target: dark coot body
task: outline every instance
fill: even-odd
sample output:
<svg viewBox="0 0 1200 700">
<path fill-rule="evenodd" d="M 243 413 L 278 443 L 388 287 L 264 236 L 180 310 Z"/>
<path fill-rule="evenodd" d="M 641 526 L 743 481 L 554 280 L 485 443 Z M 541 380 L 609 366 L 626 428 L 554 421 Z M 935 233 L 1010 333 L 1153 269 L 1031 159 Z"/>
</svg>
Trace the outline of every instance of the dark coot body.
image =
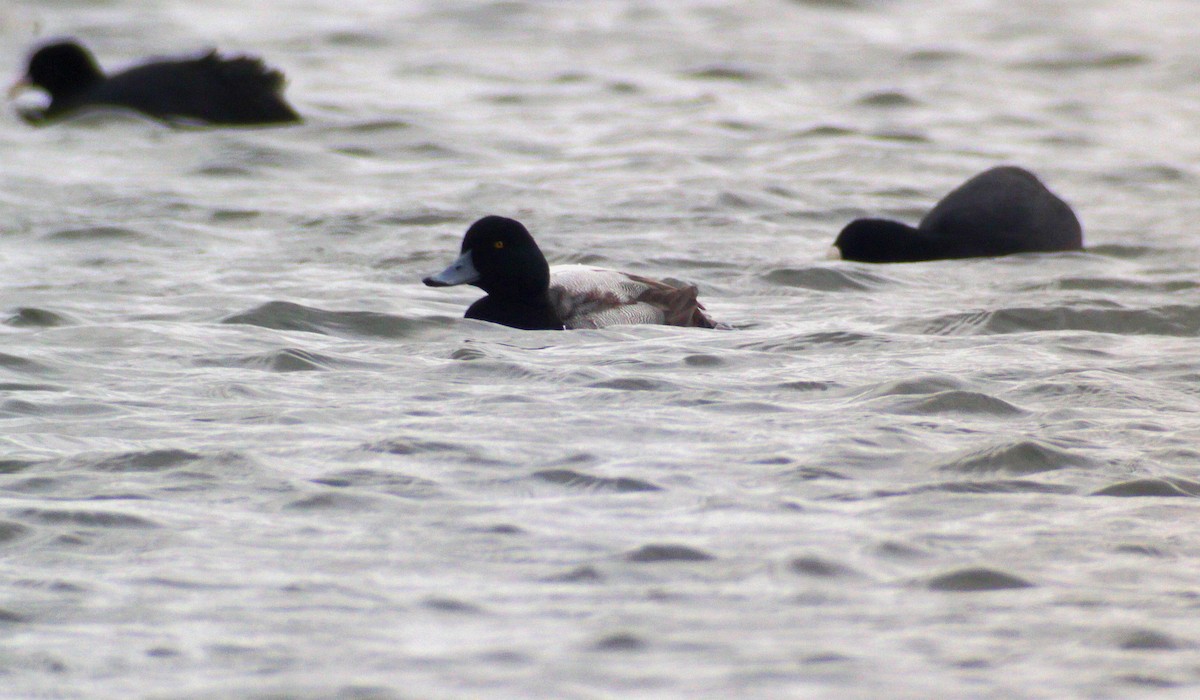
<svg viewBox="0 0 1200 700">
<path fill-rule="evenodd" d="M 71 115 L 90 108 L 120 108 L 134 110 L 154 118 L 171 122 L 191 122 L 218 125 L 280 124 L 299 121 L 299 116 L 283 98 L 284 77 L 279 71 L 267 68 L 260 59 L 251 57 L 223 58 L 214 51 L 200 57 L 152 61 L 106 77 L 90 53 L 76 42 L 63 41 L 44 45 L 31 55 L 26 75 L 18 86 L 36 86 L 48 91 L 52 102 L 43 110 L 28 110 L 22 116 L 32 123 L 42 123 Z"/>
<path fill-rule="evenodd" d="M 916 228 L 895 221 L 880 219 L 858 219 L 845 226 L 834 243 L 843 259 L 872 263 L 903 262 L 1010 255 L 1016 253 L 1078 250 L 1082 248 L 1082 228 L 1070 206 L 1051 192 L 1030 172 L 1017 167 L 1005 166 L 991 169 L 979 174 L 948 194 L 924 217 Z"/>
</svg>

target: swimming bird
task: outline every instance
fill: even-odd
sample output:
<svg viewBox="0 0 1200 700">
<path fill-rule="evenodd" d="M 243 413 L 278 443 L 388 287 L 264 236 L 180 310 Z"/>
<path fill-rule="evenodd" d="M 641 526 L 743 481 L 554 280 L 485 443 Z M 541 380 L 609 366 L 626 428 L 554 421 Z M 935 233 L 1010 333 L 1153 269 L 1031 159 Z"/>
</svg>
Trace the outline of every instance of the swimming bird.
<svg viewBox="0 0 1200 700">
<path fill-rule="evenodd" d="M 834 244 L 842 259 L 872 263 L 905 262 L 1009 255 L 1017 253 L 1079 250 L 1083 246 L 1081 225 L 1069 205 L 1047 189 L 1035 175 L 1019 167 L 1003 166 L 990 169 L 972 178 L 948 194 L 927 213 L 916 228 L 896 221 L 870 218 L 854 220 L 840 232 Z"/>
<path fill-rule="evenodd" d="M 630 324 L 655 324 L 712 328 L 717 327 L 697 299 L 698 290 L 695 286 L 678 285 L 618 271 L 582 265 L 550 266 L 526 227 L 516 220 L 493 215 L 482 218 L 470 226 L 463 239 L 460 257 L 442 272 L 423 279 L 426 285 L 436 287 L 469 284 L 479 287 L 488 294 L 468 307 L 465 317 L 527 330 L 553 330 L 591 328 Z"/>
<path fill-rule="evenodd" d="M 213 51 L 198 57 L 158 60 L 141 64 L 110 76 L 104 74 L 89 51 L 73 39 L 44 44 L 30 55 L 26 73 L 9 91 L 10 97 L 29 87 L 40 87 L 50 95 L 50 103 L 45 109 L 24 109 L 21 116 L 31 123 L 41 124 L 88 109 L 101 108 L 120 108 L 133 110 L 162 121 L 219 125 L 248 125 L 297 122 L 300 118 L 282 96 L 284 77 L 279 71 L 267 68 L 259 58 L 245 56 L 226 58 Z"/>
</svg>

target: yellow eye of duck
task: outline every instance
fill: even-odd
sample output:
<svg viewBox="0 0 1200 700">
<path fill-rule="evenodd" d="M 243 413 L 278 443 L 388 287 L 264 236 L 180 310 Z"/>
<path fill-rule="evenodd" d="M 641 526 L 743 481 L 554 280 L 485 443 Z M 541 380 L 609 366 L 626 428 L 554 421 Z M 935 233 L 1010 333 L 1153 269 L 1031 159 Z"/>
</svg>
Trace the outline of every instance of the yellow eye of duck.
<svg viewBox="0 0 1200 700">
<path fill-rule="evenodd" d="M 504 242 L 502 241 L 496 241 L 494 244 L 494 248 L 497 249 L 503 249 L 504 247 Z"/>
</svg>

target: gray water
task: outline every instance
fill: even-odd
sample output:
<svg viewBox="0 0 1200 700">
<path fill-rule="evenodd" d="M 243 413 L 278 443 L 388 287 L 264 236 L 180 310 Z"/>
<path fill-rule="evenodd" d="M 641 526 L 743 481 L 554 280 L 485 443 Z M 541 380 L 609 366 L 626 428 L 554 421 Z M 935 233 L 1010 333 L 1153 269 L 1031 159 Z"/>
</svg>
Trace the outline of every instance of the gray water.
<svg viewBox="0 0 1200 700">
<path fill-rule="evenodd" d="M 1191 0 L 582 1 L 12 0 L 0 10 L 1 72 L 17 77 L 27 48 L 42 36 L 80 35 L 107 66 L 210 47 L 259 53 L 290 76 L 288 95 L 308 121 L 288 129 L 174 130 L 135 119 L 89 118 L 42 130 L 0 117 L 0 696 L 16 698 L 784 698 L 1066 698 L 1194 697 L 1200 682 L 1200 506 L 1200 252 L 1195 229 L 1200 210 L 1199 6 Z M 637 326 L 561 333 L 519 331 L 460 319 L 477 289 L 426 289 L 418 280 L 452 260 L 467 224 L 488 212 L 519 217 L 555 263 L 584 262 L 692 282 L 726 331 Z M 824 254 L 843 223 L 862 215 L 912 220 L 967 176 L 1002 162 L 1032 168 L 1081 215 L 1087 252 L 885 266 L 826 261 Z"/>
</svg>

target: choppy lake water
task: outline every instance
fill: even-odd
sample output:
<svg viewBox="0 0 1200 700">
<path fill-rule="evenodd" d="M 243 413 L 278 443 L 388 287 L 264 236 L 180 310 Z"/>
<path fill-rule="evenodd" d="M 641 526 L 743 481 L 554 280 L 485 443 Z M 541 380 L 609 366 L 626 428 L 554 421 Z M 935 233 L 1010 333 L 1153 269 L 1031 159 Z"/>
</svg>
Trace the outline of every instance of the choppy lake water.
<svg viewBox="0 0 1200 700">
<path fill-rule="evenodd" d="M 213 46 L 258 53 L 286 72 L 305 125 L 289 129 L 175 130 L 132 119 L 93 119 L 33 130 L 5 109 L 0 140 L 0 696 L 18 698 L 886 697 L 1059 698 L 1192 697 L 1200 683 L 1200 443 L 1200 276 L 1197 4 L 1190 0 L 936 1 L 381 1 L 16 0 L 0 9 L 0 56 L 14 79 L 38 36 L 79 35 L 107 66 Z M 477 289 L 426 289 L 418 280 L 453 259 L 465 226 L 488 212 L 522 218 L 554 263 L 581 262 L 692 282 L 727 332 L 645 326 L 561 333 L 523 332 L 460 319 Z M 828 262 L 823 255 L 844 222 L 861 215 L 912 220 L 966 177 L 1000 162 L 1028 166 L 1078 211 L 1087 252 L 889 266 Z"/>
</svg>

